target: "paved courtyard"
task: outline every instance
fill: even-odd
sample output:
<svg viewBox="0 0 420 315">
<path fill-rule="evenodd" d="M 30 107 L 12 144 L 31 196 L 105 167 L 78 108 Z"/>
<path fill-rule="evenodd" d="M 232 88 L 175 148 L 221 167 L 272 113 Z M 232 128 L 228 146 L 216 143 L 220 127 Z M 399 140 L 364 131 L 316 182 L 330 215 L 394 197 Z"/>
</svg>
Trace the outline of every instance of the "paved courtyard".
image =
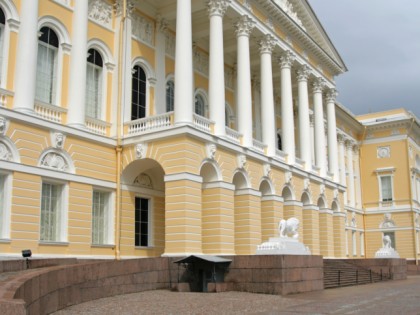
<svg viewBox="0 0 420 315">
<path fill-rule="evenodd" d="M 409 276 L 407 280 L 394 281 L 342 288 L 285 296 L 278 296 L 236 292 L 214 293 L 181 293 L 162 290 L 137 293 L 101 299 L 73 306 L 55 313 L 57 315 L 90 314 L 116 314 L 120 315 L 131 314 L 219 314 L 319 314 L 378 314 L 382 315 L 391 314 L 409 315 L 414 314 L 420 314 L 420 276 Z"/>
</svg>

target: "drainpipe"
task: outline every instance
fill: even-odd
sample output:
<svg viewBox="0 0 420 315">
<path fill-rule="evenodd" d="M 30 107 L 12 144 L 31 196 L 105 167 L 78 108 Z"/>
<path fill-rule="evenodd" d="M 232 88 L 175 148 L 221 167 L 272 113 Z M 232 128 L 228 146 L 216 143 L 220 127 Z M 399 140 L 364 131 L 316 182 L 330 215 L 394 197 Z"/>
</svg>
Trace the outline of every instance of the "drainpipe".
<svg viewBox="0 0 420 315">
<path fill-rule="evenodd" d="M 115 259 L 120 261 L 121 257 L 120 255 L 121 231 L 121 185 L 121 161 L 122 153 L 123 149 L 121 144 L 122 140 L 121 137 L 122 130 L 121 132 L 122 102 L 122 83 L 123 67 L 126 63 L 123 44 L 123 38 L 126 29 L 125 26 L 127 10 L 127 0 L 123 0 L 122 5 L 122 17 L 120 22 L 121 24 L 119 38 L 119 56 L 118 61 L 119 65 L 118 70 L 118 86 L 117 109 L 117 135 L 116 156 L 117 160 L 116 171 L 116 211 L 115 218 L 116 216 L 115 231 Z"/>
</svg>

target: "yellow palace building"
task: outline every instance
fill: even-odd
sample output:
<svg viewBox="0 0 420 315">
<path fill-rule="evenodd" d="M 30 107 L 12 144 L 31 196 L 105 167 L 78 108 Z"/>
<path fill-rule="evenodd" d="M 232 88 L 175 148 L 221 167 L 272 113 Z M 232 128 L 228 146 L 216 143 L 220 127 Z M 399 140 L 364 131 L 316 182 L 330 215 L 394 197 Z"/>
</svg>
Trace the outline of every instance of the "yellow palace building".
<svg viewBox="0 0 420 315">
<path fill-rule="evenodd" d="M 393 245 L 402 257 L 417 261 L 420 254 L 420 124 L 414 115 L 402 109 L 356 117 L 337 101 L 334 78 L 348 70 L 306 0 L 29 0 L 0 0 L 0 256 L 18 256 L 23 249 L 31 249 L 36 257 L 126 258 L 160 256 L 182 256 L 190 254 L 233 255 L 254 254 L 258 245 L 277 234 L 279 219 L 295 217 L 300 220 L 299 239 L 315 254 L 330 258 L 373 257 L 382 244 L 382 235 L 389 235 Z"/>
</svg>

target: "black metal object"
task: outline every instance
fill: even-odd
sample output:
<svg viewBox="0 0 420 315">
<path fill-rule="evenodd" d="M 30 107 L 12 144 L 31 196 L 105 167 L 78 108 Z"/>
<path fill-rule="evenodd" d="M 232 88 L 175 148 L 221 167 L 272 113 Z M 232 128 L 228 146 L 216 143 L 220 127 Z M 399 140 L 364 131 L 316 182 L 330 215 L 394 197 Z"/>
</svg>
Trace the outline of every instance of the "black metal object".
<svg viewBox="0 0 420 315">
<path fill-rule="evenodd" d="M 216 256 L 204 255 L 192 255 L 185 258 L 173 262 L 178 264 L 178 282 L 188 282 L 190 286 L 190 290 L 194 292 L 207 292 L 207 287 L 208 283 L 219 283 L 224 281 L 224 276 L 228 269 L 231 260 Z M 180 279 L 179 274 L 179 266 L 184 266 L 186 271 Z"/>
<path fill-rule="evenodd" d="M 32 253 L 30 249 L 24 249 L 26 250 L 22 250 L 22 257 L 25 258 L 26 258 L 26 268 L 29 269 L 29 259 L 32 255 Z"/>
</svg>

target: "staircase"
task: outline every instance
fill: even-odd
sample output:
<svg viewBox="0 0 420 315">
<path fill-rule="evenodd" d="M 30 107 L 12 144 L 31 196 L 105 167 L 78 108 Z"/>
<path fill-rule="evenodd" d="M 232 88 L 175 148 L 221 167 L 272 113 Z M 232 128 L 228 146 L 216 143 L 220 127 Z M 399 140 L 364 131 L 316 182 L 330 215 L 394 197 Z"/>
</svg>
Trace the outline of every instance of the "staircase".
<svg viewBox="0 0 420 315">
<path fill-rule="evenodd" d="M 385 270 L 378 273 L 372 271 L 368 269 L 349 263 L 344 260 L 334 259 L 324 259 L 324 289 L 346 286 L 351 286 L 370 283 L 382 281 L 389 280 L 390 277 L 389 270 Z"/>
</svg>

